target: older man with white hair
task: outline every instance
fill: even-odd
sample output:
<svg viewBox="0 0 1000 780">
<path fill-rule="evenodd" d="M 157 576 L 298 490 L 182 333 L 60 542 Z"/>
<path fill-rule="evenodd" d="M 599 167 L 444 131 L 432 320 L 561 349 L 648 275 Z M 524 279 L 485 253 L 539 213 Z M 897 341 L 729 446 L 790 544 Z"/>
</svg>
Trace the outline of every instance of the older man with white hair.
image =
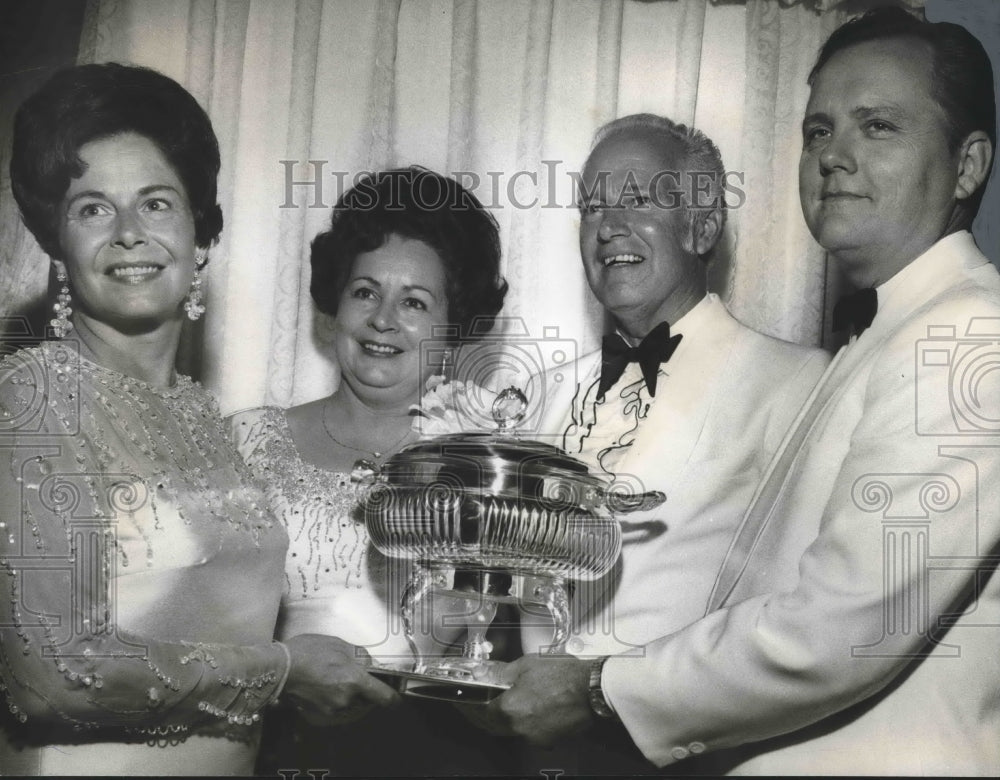
<svg viewBox="0 0 1000 780">
<path fill-rule="evenodd" d="M 556 435 L 558 444 L 612 482 L 613 488 L 630 492 L 659 491 L 667 496 L 663 506 L 622 516 L 623 553 L 614 571 L 596 583 L 576 583 L 573 610 L 575 627 L 567 648 L 581 658 L 641 653 L 643 645 L 700 618 L 735 529 L 783 436 L 829 361 L 827 353 L 762 335 L 733 318 L 717 295 L 707 292 L 706 265 L 721 236 L 726 216 L 724 167 L 717 147 L 702 132 L 659 116 L 641 113 L 616 120 L 599 129 L 580 179 L 580 253 L 588 283 L 616 327 L 598 352 L 582 357 L 575 366 L 575 383 L 549 381 L 543 430 Z M 565 753 L 535 758 L 572 769 L 568 762 L 579 760 L 579 770 L 593 771 L 599 756 L 614 756 L 613 768 L 633 772 L 653 768 L 628 741 L 612 731 L 577 745 L 579 756 Z M 527 615 L 521 641 L 527 654 L 535 654 L 552 639 L 545 619 Z"/>
</svg>

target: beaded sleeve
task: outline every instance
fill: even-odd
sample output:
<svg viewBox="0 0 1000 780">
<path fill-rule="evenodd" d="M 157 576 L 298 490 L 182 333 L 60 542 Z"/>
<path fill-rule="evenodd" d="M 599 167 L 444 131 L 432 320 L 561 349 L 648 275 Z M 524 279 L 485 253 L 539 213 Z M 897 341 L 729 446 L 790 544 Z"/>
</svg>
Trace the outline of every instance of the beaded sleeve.
<svg viewBox="0 0 1000 780">
<path fill-rule="evenodd" d="M 116 522 L 144 484 L 142 476 L 129 480 L 114 472 L 113 447 L 103 446 L 81 433 L 79 372 L 54 370 L 50 353 L 36 347 L 0 361 L 0 680 L 11 714 L 21 722 L 37 719 L 51 728 L 65 728 L 76 732 L 112 728 L 144 734 L 172 734 L 215 723 L 228 729 L 257 722 L 259 711 L 277 695 L 288 668 L 287 653 L 275 642 L 239 646 L 161 638 L 135 632 L 117 621 L 118 584 L 111 575 L 116 562 Z"/>
</svg>

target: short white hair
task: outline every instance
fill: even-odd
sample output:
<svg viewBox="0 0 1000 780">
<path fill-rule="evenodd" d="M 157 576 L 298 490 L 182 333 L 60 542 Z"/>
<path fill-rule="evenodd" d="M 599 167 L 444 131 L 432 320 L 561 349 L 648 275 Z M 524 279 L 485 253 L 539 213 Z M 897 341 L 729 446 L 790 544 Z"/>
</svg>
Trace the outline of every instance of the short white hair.
<svg viewBox="0 0 1000 780">
<path fill-rule="evenodd" d="M 595 148 L 604 141 L 615 136 L 640 132 L 649 133 L 665 144 L 679 145 L 682 150 L 681 168 L 689 172 L 697 171 L 708 174 L 711 181 L 709 192 L 715 207 L 711 209 L 692 208 L 690 191 L 685 193 L 686 219 L 689 229 L 705 220 L 710 213 L 718 212 L 720 216 L 720 233 L 725 224 L 727 210 L 724 195 L 725 170 L 719 149 L 712 140 L 699 130 L 673 121 L 666 117 L 649 113 L 640 113 L 626 116 L 613 120 L 600 127 L 595 133 L 590 152 L 584 167 L 588 164 Z"/>
</svg>

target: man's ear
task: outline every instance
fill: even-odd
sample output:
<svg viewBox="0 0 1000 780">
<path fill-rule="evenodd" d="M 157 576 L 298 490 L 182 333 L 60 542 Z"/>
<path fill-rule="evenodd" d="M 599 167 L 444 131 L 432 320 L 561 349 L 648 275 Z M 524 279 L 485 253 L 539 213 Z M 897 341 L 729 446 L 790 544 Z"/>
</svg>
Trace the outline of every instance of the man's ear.
<svg viewBox="0 0 1000 780">
<path fill-rule="evenodd" d="M 699 256 L 703 256 L 710 252 L 718 242 L 722 233 L 722 212 L 720 208 L 707 213 L 702 219 L 696 220 L 691 229 L 690 247 L 684 247 Z"/>
<path fill-rule="evenodd" d="M 992 145 L 986 133 L 982 131 L 974 131 L 964 139 L 959 149 L 958 158 L 958 178 L 955 190 L 955 198 L 960 201 L 971 197 L 989 176 L 993 152 Z"/>
</svg>

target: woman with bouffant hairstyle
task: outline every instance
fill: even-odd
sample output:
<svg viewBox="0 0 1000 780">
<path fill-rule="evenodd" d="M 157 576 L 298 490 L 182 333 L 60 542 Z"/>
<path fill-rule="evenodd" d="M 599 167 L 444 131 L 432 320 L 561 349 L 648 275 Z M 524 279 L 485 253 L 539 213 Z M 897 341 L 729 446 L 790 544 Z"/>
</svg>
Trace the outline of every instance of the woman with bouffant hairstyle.
<svg viewBox="0 0 1000 780">
<path fill-rule="evenodd" d="M 79 66 L 59 72 L 21 106 L 16 117 L 11 167 L 12 187 L 26 224 L 51 259 L 60 286 L 47 341 L 0 360 L 0 680 L 6 704 L 0 716 L 0 773 L 18 775 L 251 774 L 257 749 L 262 711 L 280 694 L 326 722 L 355 717 L 398 696 L 366 672 L 353 648 L 335 637 L 312 636 L 273 641 L 287 537 L 231 443 L 213 397 L 174 367 L 183 322 L 204 313 L 200 274 L 223 225 L 216 188 L 220 152 L 208 116 L 184 87 L 153 70 L 110 63 Z"/>
<path fill-rule="evenodd" d="M 473 194 L 451 179 L 418 166 L 367 175 L 337 201 L 329 228 L 312 242 L 310 291 L 318 309 L 333 318 L 333 341 L 341 380 L 333 394 L 286 410 L 268 406 L 239 413 L 232 420 L 237 447 L 266 486 L 271 508 L 284 522 L 291 538 L 278 637 L 304 632 L 333 633 L 379 657 L 410 658 L 410 649 L 396 625 L 400 593 L 408 575 L 403 565 L 386 561 L 369 543 L 365 527 L 352 515 L 359 489 L 351 480 L 377 471 L 387 458 L 418 437 L 411 412 L 440 357 L 428 359 L 426 341 L 456 348 L 458 339 L 487 335 L 503 302 L 507 286 L 500 273 L 500 251 L 497 222 Z M 356 727 L 315 730 L 292 716 L 274 722 L 281 733 L 264 773 L 286 766 L 323 767 L 344 775 L 413 775 L 484 770 L 479 738 L 462 719 L 453 718 L 448 727 L 429 727 L 427 708 L 416 712 L 408 701 L 401 708 L 358 723 Z M 468 742 L 447 736 L 468 732 Z"/>
<path fill-rule="evenodd" d="M 501 249 L 496 221 L 471 193 L 455 180 L 417 166 L 367 175 L 342 196 L 334 208 L 330 229 L 318 235 L 312 243 L 310 260 L 312 269 L 310 291 L 317 309 L 335 317 L 342 292 L 356 257 L 381 247 L 391 235 L 421 241 L 434 249 L 444 269 L 448 324 L 456 325 L 455 336 L 483 336 L 493 328 L 493 317 L 501 308 L 508 286 L 500 275 Z"/>
</svg>

